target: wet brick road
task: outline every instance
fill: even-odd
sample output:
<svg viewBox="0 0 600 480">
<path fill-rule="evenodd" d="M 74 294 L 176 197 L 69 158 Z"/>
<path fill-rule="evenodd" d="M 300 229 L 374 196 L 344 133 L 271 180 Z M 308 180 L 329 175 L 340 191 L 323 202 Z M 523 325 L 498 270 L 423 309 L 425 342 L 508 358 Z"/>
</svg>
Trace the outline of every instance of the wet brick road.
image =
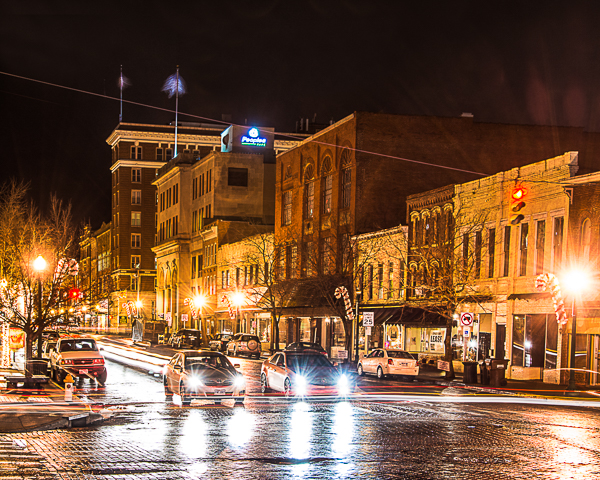
<svg viewBox="0 0 600 480">
<path fill-rule="evenodd" d="M 0 478 L 123 479 L 272 479 L 289 478 L 310 479 L 355 478 L 374 479 L 397 478 L 432 479 L 600 479 L 600 410 L 511 404 L 471 404 L 461 403 L 439 404 L 425 399 L 417 402 L 288 403 L 280 399 L 248 401 L 246 407 L 216 406 L 195 403 L 187 408 L 162 400 L 160 379 L 111 363 L 110 368 L 112 383 L 104 392 L 89 388 L 89 397 L 128 400 L 111 421 L 97 427 L 0 436 Z"/>
</svg>

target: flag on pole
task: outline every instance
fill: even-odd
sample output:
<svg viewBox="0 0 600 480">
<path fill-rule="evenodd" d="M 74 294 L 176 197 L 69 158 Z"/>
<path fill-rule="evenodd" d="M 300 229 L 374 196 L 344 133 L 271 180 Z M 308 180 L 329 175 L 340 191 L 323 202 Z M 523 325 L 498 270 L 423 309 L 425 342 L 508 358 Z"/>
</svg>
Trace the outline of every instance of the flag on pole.
<svg viewBox="0 0 600 480">
<path fill-rule="evenodd" d="M 176 105 L 175 130 L 175 141 L 174 156 L 177 156 L 177 135 L 178 113 L 178 101 L 179 95 L 182 95 L 186 93 L 186 88 L 185 83 L 179 74 L 179 66 L 177 67 L 176 73 L 168 77 L 165 82 L 163 86 L 162 91 L 164 91 L 168 94 L 168 98 L 172 98 L 175 94 L 176 100 Z"/>
<path fill-rule="evenodd" d="M 123 92 L 124 88 L 125 88 L 131 85 L 131 84 L 128 78 L 123 75 L 122 69 L 122 65 L 121 64 L 120 76 L 118 81 L 118 85 L 120 90 L 120 109 L 119 122 L 122 122 L 122 114 L 123 96 Z"/>
</svg>

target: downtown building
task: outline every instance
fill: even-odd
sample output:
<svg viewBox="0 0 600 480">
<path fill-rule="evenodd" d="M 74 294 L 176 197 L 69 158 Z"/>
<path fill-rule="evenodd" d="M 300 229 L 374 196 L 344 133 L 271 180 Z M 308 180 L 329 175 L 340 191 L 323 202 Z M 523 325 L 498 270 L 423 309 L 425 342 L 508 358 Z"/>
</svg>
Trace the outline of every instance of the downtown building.
<svg viewBox="0 0 600 480">
<path fill-rule="evenodd" d="M 157 262 L 153 247 L 166 239 L 160 240 L 159 212 L 159 198 L 155 182 L 159 175 L 159 170 L 179 153 L 181 157 L 199 159 L 221 151 L 223 126 L 215 124 L 204 124 L 179 122 L 177 134 L 177 152 L 175 152 L 175 126 L 128 123 L 120 123 L 106 140 L 112 150 L 112 203 L 110 269 L 112 280 L 112 290 L 108 298 L 108 308 L 110 312 L 110 327 L 129 332 L 132 320 L 123 307 L 123 303 L 140 301 L 139 317 L 145 321 L 157 320 L 156 288 L 157 282 Z M 285 135 L 274 134 L 271 149 L 275 153 L 285 150 L 298 143 Z M 181 184 L 181 191 L 172 191 L 168 200 L 172 206 L 174 200 L 192 194 L 191 186 Z M 191 211 L 171 219 L 170 228 L 178 231 L 179 225 L 171 222 L 187 221 L 191 228 Z M 208 202 L 201 213 L 206 218 L 216 218 L 214 203 Z M 206 189 L 213 181 L 204 174 L 204 184 L 196 187 Z M 208 197 L 202 194 L 201 203 Z M 163 224 L 163 235 L 167 226 Z M 190 218 L 180 218 L 189 214 Z M 201 222 L 196 220 L 198 226 Z"/>
<path fill-rule="evenodd" d="M 578 128 L 477 123 L 470 114 L 455 118 L 392 115 L 356 112 L 305 140 L 295 147 L 277 156 L 275 239 L 288 244 L 282 250 L 281 271 L 298 280 L 298 294 L 287 302 L 286 322 L 293 327 L 282 327 L 288 332 L 287 343 L 302 340 L 318 341 L 330 352 L 356 342 L 346 337 L 352 333 L 342 328 L 339 304 L 328 295 L 339 285 L 347 286 L 353 306 L 359 302 L 359 310 L 375 312 L 375 330 L 386 321 L 387 326 L 409 312 L 417 328 L 419 323 L 428 322 L 427 328 L 438 330 L 444 319 L 416 311 L 405 312 L 399 298 L 376 302 L 364 294 L 365 285 L 386 281 L 399 285 L 405 280 L 399 274 L 408 270 L 407 263 L 374 261 L 359 271 L 346 267 L 358 235 L 409 224 L 407 196 L 470 181 L 510 168 L 514 168 L 558 155 L 571 150 L 579 152 L 579 171 L 586 174 L 594 171 L 594 153 L 600 151 L 600 135 Z M 443 190 L 435 201 L 439 204 L 439 214 L 452 218 L 444 204 L 452 201 Z M 416 344 L 427 343 L 421 330 L 419 337 L 413 336 Z M 404 294 L 425 295 L 424 289 L 415 289 Z M 363 281 L 358 299 L 352 286 L 358 284 Z M 374 345 L 384 346 L 386 339 L 371 339 Z M 385 308 L 385 314 L 377 312 Z"/>
</svg>

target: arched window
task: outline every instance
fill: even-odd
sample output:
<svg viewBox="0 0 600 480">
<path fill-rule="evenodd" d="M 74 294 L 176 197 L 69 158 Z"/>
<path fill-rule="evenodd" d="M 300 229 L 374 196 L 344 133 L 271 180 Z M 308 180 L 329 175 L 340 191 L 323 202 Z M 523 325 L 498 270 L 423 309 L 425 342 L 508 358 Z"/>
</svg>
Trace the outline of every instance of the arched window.
<svg viewBox="0 0 600 480">
<path fill-rule="evenodd" d="M 304 176 L 304 219 L 312 219 L 314 214 L 314 167 L 312 163 L 310 163 L 305 167 Z"/>
<path fill-rule="evenodd" d="M 341 208 L 349 208 L 351 204 L 352 176 L 351 164 L 352 164 L 350 151 L 347 147 L 342 151 L 341 160 L 341 172 L 340 179 L 341 187 L 340 185 L 341 195 Z"/>
<path fill-rule="evenodd" d="M 332 209 L 332 186 L 333 177 L 332 172 L 331 157 L 327 156 L 323 159 L 322 170 L 322 213 L 325 215 L 330 214 Z"/>
<path fill-rule="evenodd" d="M 586 263 L 584 262 L 589 262 L 590 258 L 591 234 L 591 224 L 590 219 L 585 219 L 582 224 L 581 230 L 580 245 L 580 254 L 581 256 L 580 261 Z"/>
</svg>

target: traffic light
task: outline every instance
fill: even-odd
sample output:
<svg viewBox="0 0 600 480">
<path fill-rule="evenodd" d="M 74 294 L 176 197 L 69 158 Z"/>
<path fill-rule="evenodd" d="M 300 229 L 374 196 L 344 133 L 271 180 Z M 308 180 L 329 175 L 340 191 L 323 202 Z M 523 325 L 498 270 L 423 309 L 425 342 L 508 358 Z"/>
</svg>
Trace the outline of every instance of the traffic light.
<svg viewBox="0 0 600 480">
<path fill-rule="evenodd" d="M 71 288 L 69 291 L 69 299 L 71 299 L 75 300 L 79 298 L 80 291 L 76 288 Z"/>
<path fill-rule="evenodd" d="M 512 189 L 511 196 L 511 210 L 512 214 L 509 223 L 512 225 L 516 225 L 520 223 L 525 217 L 521 212 L 526 205 L 524 200 L 527 195 L 527 189 L 521 185 L 517 185 Z"/>
</svg>

